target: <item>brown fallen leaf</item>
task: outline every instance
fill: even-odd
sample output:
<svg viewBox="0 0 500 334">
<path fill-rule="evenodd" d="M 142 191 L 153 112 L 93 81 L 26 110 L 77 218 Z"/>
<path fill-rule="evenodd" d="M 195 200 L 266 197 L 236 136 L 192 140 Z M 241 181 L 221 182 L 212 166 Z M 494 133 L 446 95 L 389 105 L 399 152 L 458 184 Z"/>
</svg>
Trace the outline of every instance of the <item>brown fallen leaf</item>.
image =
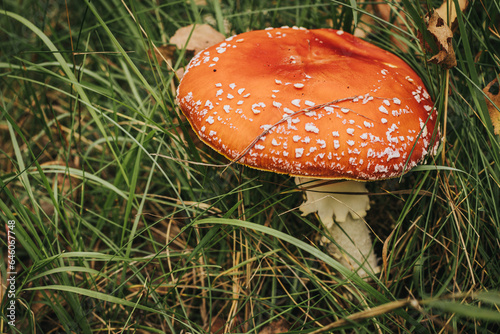
<svg viewBox="0 0 500 334">
<path fill-rule="evenodd" d="M 445 24 L 445 22 L 439 15 L 435 10 L 429 14 L 426 15 L 427 31 L 433 36 L 439 51 L 438 53 L 429 59 L 429 61 L 437 64 L 449 69 L 456 66 L 457 64 L 456 58 L 452 43 L 453 34 L 449 26 Z"/>
<path fill-rule="evenodd" d="M 176 48 L 175 46 L 171 45 L 162 45 L 164 46 L 159 46 L 154 48 L 156 60 L 160 66 L 162 65 L 163 61 L 167 61 L 167 62 L 173 59 Z M 148 55 L 152 60 L 152 54 L 151 50 L 148 50 Z"/>
<path fill-rule="evenodd" d="M 185 27 L 179 28 L 171 38 L 170 43 L 174 44 L 179 49 L 185 49 L 189 52 L 193 52 L 196 54 L 208 47 L 223 41 L 226 37 L 206 23 L 201 25 L 190 25 Z M 185 69 L 181 68 L 176 71 L 176 75 L 179 80 L 183 77 Z"/>
<path fill-rule="evenodd" d="M 204 331 L 210 334 L 214 334 L 233 333 L 233 327 L 236 328 L 241 325 L 241 318 L 237 315 L 230 323 L 224 317 L 220 316 L 213 317 L 210 326 L 207 322 L 203 327 Z"/>
<path fill-rule="evenodd" d="M 455 3 L 454 1 L 444 1 L 442 5 L 434 11 L 442 18 L 445 23 L 445 25 L 449 26 L 453 31 L 457 24 L 456 20 L 457 18 L 457 13 Z M 462 12 L 467 8 L 468 4 L 468 0 L 458 0 L 459 7 Z"/>
<path fill-rule="evenodd" d="M 192 50 L 197 53 L 204 49 L 217 43 L 222 42 L 225 38 L 225 36 L 207 24 L 203 24 L 199 25 L 191 25 L 178 29 L 175 34 L 171 38 L 169 42 L 176 45 L 178 49 L 183 49 Z"/>
<path fill-rule="evenodd" d="M 259 332 L 259 334 L 269 334 L 286 333 L 290 331 L 290 328 L 287 322 L 283 319 L 279 319 L 279 320 L 272 321 L 271 323 L 264 327 Z"/>
<path fill-rule="evenodd" d="M 500 107 L 500 90 L 495 94 L 491 93 L 490 88 L 499 80 L 496 78 L 488 84 L 482 91 L 489 97 L 486 101 L 491 120 L 493 125 L 495 134 L 500 136 L 500 111 L 498 110 Z"/>
</svg>

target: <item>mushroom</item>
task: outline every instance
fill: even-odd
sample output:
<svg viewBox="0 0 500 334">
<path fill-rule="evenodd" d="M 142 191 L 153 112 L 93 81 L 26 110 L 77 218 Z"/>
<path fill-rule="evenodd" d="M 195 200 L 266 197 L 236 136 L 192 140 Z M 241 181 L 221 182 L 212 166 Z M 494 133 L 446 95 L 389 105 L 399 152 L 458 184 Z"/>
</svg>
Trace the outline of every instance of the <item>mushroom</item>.
<svg viewBox="0 0 500 334">
<path fill-rule="evenodd" d="M 397 177 L 411 169 L 438 146 L 433 135 L 437 117 L 433 103 L 421 79 L 404 61 L 392 54 L 340 30 L 326 29 L 309 30 L 295 27 L 283 27 L 249 32 L 229 37 L 223 42 L 203 50 L 192 59 L 178 88 L 177 101 L 198 137 L 215 150 L 231 160 L 254 168 L 296 176 L 299 187 L 306 187 L 307 201 L 299 207 L 304 215 L 316 211 L 335 242 L 329 249 L 339 254 L 340 262 L 364 275 L 361 265 L 373 272 L 377 267 L 377 260 L 372 250 L 372 241 L 364 219 L 369 203 L 364 182 Z M 324 179 L 349 180 L 325 184 Z M 324 180 L 305 183 L 312 179 Z M 356 196 L 344 193 L 355 192 Z"/>
</svg>

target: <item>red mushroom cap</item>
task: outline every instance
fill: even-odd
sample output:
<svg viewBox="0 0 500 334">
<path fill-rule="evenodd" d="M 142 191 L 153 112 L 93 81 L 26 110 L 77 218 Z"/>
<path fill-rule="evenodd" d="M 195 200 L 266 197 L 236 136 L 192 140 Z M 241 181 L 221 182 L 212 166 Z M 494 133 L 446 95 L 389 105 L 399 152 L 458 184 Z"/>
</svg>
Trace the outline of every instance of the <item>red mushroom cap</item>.
<svg viewBox="0 0 500 334">
<path fill-rule="evenodd" d="M 205 143 L 231 160 L 256 168 L 298 176 L 368 180 L 396 177 L 412 168 L 426 156 L 429 151 L 436 122 L 435 110 L 431 98 L 417 74 L 400 58 L 371 44 L 342 31 L 327 29 L 309 30 L 295 27 L 253 31 L 234 36 L 197 54 L 191 61 L 178 89 L 178 103 L 197 134 Z"/>
</svg>

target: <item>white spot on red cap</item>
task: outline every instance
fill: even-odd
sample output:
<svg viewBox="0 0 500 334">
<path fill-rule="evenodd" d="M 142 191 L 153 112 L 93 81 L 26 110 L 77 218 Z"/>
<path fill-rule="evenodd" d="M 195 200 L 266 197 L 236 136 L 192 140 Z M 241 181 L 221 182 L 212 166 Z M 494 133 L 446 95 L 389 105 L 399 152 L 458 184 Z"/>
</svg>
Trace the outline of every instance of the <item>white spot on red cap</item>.
<svg viewBox="0 0 500 334">
<path fill-rule="evenodd" d="M 400 155 L 399 151 L 391 149 L 390 147 L 387 147 L 384 152 L 387 156 L 387 160 L 385 161 L 388 161 L 392 159 L 399 158 L 400 156 Z"/>
<path fill-rule="evenodd" d="M 204 106 L 209 108 L 210 110 L 213 109 L 213 105 L 211 101 L 209 100 L 207 100 Z"/>
<path fill-rule="evenodd" d="M 303 154 L 304 153 L 304 149 L 302 148 L 296 148 L 295 151 L 295 156 L 296 158 L 300 158 Z"/>
<path fill-rule="evenodd" d="M 377 164 L 374 169 L 374 172 L 377 173 L 384 173 L 388 172 L 388 167 L 383 165 L 379 165 Z"/>
<path fill-rule="evenodd" d="M 385 114 L 388 114 L 388 110 L 383 106 L 380 106 L 378 109 L 379 111 Z"/>
<path fill-rule="evenodd" d="M 305 115 L 309 117 L 313 117 L 318 115 L 317 114 L 316 111 L 309 111 L 305 112 Z"/>
<path fill-rule="evenodd" d="M 362 104 L 365 104 L 374 99 L 373 98 L 373 97 L 368 94 L 366 94 L 363 99 Z"/>
<path fill-rule="evenodd" d="M 253 104 L 251 108 L 254 114 L 258 114 L 263 110 L 258 109 L 256 109 L 260 107 L 264 108 L 266 106 L 265 103 L 261 102 L 259 102 L 254 104 Z"/>
<path fill-rule="evenodd" d="M 319 129 L 312 123 L 306 123 L 305 128 L 305 130 L 310 132 L 319 133 Z"/>
</svg>

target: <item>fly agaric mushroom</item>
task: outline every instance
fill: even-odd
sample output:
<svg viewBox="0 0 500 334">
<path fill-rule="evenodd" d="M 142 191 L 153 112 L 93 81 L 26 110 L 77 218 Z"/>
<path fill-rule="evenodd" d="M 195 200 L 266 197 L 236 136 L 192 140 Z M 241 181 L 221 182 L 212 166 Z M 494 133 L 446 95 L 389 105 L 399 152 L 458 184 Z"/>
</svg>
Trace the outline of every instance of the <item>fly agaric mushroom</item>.
<svg viewBox="0 0 500 334">
<path fill-rule="evenodd" d="M 305 185 L 308 199 L 300 208 L 304 215 L 316 211 L 338 245 L 329 248 L 340 252 L 339 261 L 363 275 L 364 271 L 358 267 L 364 263 L 367 269 L 374 270 L 377 266 L 376 256 L 371 252 L 372 240 L 363 218 L 369 208 L 367 192 L 363 182 L 397 177 L 411 169 L 438 145 L 431 147 L 436 120 L 436 115 L 431 98 L 418 75 L 400 58 L 371 44 L 342 31 L 329 29 L 312 30 L 284 27 L 249 32 L 234 36 L 197 54 L 191 61 L 179 86 L 177 98 L 181 108 L 197 135 L 208 145 L 231 160 L 254 168 L 297 176 L 297 184 L 302 185 L 309 179 L 344 179 L 348 180 L 310 189 L 311 183 Z M 356 192 L 358 195 L 334 195 L 338 192 Z"/>
</svg>

